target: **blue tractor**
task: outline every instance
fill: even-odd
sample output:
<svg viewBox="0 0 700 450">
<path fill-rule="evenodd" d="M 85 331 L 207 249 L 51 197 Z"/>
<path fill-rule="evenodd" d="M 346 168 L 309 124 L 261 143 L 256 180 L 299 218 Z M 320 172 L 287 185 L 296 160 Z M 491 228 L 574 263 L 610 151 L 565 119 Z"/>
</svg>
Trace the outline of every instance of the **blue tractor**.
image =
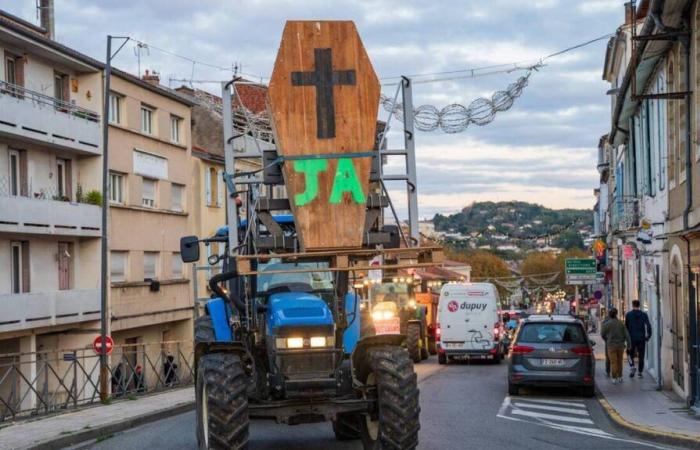
<svg viewBox="0 0 700 450">
<path fill-rule="evenodd" d="M 405 336 L 397 334 L 361 336 L 359 297 L 351 289 L 351 271 L 330 271 L 331 257 L 308 254 L 261 253 L 248 243 L 248 248 L 255 257 L 250 259 L 252 275 L 240 275 L 233 258 L 224 256 L 223 273 L 212 276 L 208 283 L 213 296 L 206 304 L 205 313 L 195 321 L 195 349 L 197 436 L 200 448 L 233 449 L 246 448 L 249 440 L 249 419 L 270 419 L 291 425 L 330 421 L 337 440 L 361 439 L 365 449 L 411 449 L 417 446 L 419 425 L 419 392 L 411 358 L 404 345 Z M 199 260 L 199 243 L 228 242 L 228 230 L 225 226 L 212 238 L 185 237 L 181 239 L 181 256 L 186 263 Z M 274 220 L 286 235 L 293 236 L 293 220 L 288 216 L 274 216 Z M 258 236 L 264 240 L 266 232 L 264 225 L 251 221 Z M 248 231 L 248 224 L 243 220 L 238 230 L 242 238 Z M 214 256 L 209 263 L 216 263 L 219 257 Z"/>
</svg>

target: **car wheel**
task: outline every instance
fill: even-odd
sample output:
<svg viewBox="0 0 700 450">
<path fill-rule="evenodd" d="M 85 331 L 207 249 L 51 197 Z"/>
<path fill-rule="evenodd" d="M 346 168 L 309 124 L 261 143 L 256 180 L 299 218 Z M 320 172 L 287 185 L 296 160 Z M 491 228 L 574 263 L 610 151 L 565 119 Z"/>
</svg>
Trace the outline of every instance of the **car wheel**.
<svg viewBox="0 0 700 450">
<path fill-rule="evenodd" d="M 439 355 L 438 353 L 438 363 L 441 365 L 447 364 L 448 362 L 446 355 L 444 353 L 440 353 Z"/>
<path fill-rule="evenodd" d="M 508 394 L 511 395 L 518 395 L 519 393 L 519 387 L 509 382 L 508 385 Z"/>
<path fill-rule="evenodd" d="M 586 386 L 581 388 L 581 395 L 585 397 L 594 397 L 595 395 L 595 386 Z"/>
</svg>

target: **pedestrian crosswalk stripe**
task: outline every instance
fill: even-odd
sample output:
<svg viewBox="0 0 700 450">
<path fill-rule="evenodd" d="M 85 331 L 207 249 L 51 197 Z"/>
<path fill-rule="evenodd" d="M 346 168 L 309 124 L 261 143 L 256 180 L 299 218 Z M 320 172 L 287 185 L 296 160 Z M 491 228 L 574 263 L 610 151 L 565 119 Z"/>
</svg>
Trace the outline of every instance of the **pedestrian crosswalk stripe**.
<svg viewBox="0 0 700 450">
<path fill-rule="evenodd" d="M 514 408 L 511 413 L 515 415 L 525 416 L 542 419 L 554 420 L 560 422 L 568 422 L 584 424 L 589 424 L 593 425 L 595 423 L 589 419 L 577 417 L 560 416 L 552 414 L 541 413 L 532 411 L 527 411 L 516 408 Z"/>
<path fill-rule="evenodd" d="M 519 408 L 542 409 L 546 411 L 561 412 L 569 414 L 587 416 L 589 415 L 587 410 L 583 409 L 575 408 L 567 408 L 548 405 L 527 402 L 527 403 L 519 401 L 512 404 Z"/>
<path fill-rule="evenodd" d="M 528 398 L 526 401 L 529 403 L 539 403 L 575 407 L 586 409 L 586 407 L 584 403 L 577 401 L 562 401 L 543 399 L 532 398 Z"/>
</svg>

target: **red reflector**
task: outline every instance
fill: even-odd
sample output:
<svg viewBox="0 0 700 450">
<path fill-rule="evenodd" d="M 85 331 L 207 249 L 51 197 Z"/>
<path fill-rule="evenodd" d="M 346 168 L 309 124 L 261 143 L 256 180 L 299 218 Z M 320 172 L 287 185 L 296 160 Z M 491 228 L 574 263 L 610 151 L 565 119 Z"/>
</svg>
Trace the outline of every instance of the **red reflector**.
<svg viewBox="0 0 700 450">
<path fill-rule="evenodd" d="M 591 376 L 587 375 L 585 376 L 584 376 L 583 380 L 585 383 L 589 383 L 593 381 L 593 378 Z"/>
<path fill-rule="evenodd" d="M 583 346 L 579 347 L 575 347 L 569 350 L 573 353 L 579 355 L 591 355 L 592 351 L 591 347 L 586 346 Z"/>
<path fill-rule="evenodd" d="M 441 339 L 441 330 L 439 322 L 438 324 L 437 322 L 435 334 L 436 338 L 436 341 L 440 341 Z"/>
<path fill-rule="evenodd" d="M 511 348 L 511 354 L 525 354 L 533 352 L 535 349 L 534 347 L 521 345 L 516 345 Z"/>
</svg>

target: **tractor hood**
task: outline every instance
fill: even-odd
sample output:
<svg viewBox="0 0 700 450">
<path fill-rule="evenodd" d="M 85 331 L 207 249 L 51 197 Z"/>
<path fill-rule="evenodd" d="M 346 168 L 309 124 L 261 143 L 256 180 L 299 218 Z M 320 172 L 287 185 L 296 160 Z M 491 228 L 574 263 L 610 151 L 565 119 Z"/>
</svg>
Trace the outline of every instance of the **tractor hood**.
<svg viewBox="0 0 700 450">
<path fill-rule="evenodd" d="M 332 313 L 324 300 L 317 296 L 312 294 L 300 292 L 275 293 L 269 297 L 267 310 L 268 316 L 268 323 L 271 329 L 282 327 L 315 326 L 333 325 L 334 321 Z"/>
</svg>

